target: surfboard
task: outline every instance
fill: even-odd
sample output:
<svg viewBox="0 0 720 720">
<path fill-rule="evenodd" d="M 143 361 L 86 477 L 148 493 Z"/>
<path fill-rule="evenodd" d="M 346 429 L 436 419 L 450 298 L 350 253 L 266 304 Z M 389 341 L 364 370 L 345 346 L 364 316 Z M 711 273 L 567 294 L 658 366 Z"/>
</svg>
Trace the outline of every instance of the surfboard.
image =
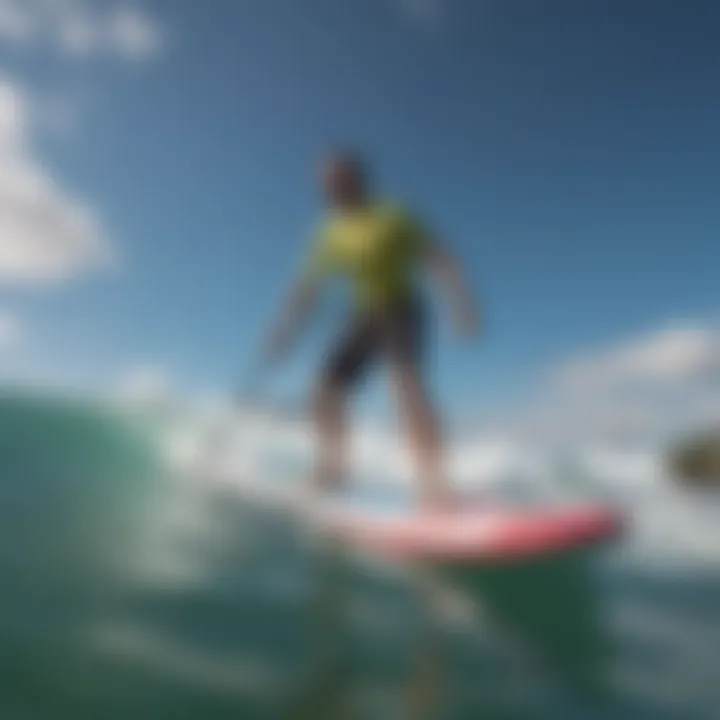
<svg viewBox="0 0 720 720">
<path fill-rule="evenodd" d="M 619 538 L 624 529 L 624 519 L 618 510 L 596 505 L 531 508 L 476 507 L 445 513 L 427 513 L 410 511 L 386 516 L 356 510 L 336 513 L 331 521 L 333 534 L 352 545 L 407 561 L 461 564 L 492 564 L 541 558 L 603 545 Z"/>
</svg>

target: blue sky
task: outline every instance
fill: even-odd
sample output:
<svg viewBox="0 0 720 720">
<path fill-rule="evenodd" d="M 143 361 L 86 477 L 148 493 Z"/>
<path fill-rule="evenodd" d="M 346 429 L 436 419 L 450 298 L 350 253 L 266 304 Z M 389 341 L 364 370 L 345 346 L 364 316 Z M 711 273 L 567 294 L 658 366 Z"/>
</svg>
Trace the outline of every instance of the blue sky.
<svg viewBox="0 0 720 720">
<path fill-rule="evenodd" d="M 604 359 L 669 328 L 693 328 L 709 337 L 717 314 L 720 208 L 715 197 L 720 166 L 717 27 L 720 7 L 708 2 L 624 2 L 432 0 L 245 0 L 234 2 L 183 0 L 61 0 L 51 12 L 42 0 L 0 1 L 0 137 L 17 163 L 44 190 L 0 189 L 0 222 L 10 223 L 0 242 L 0 303 L 6 328 L 5 371 L 104 383 L 142 366 L 156 366 L 182 387 L 216 390 L 230 384 L 249 359 L 322 210 L 314 181 L 317 156 L 337 141 L 363 149 L 373 161 L 381 191 L 415 207 L 456 250 L 487 307 L 488 327 L 484 343 L 469 347 L 456 346 L 442 327 L 433 382 L 453 413 L 521 404 L 546 375 L 589 355 Z M 301 388 L 332 325 L 326 316 L 287 369 L 287 388 Z"/>
</svg>

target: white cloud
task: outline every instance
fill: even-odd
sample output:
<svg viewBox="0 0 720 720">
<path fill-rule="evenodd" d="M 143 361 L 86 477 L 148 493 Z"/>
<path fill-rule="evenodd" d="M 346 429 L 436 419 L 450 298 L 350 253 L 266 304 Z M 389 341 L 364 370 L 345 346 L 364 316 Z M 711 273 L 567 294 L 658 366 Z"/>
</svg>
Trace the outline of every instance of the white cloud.
<svg viewBox="0 0 720 720">
<path fill-rule="evenodd" d="M 0 152 L 5 155 L 18 149 L 25 141 L 26 130 L 28 123 L 26 102 L 21 93 L 7 82 L 0 80 Z"/>
<path fill-rule="evenodd" d="M 121 404 L 133 407 L 147 408 L 163 404 L 172 394 L 170 376 L 166 368 L 158 364 L 143 364 L 131 369 L 119 379 L 116 390 L 116 397 Z"/>
<path fill-rule="evenodd" d="M 19 47 L 43 45 L 77 59 L 97 55 L 104 55 L 129 60 L 140 60 L 152 58 L 162 49 L 164 38 L 160 27 L 137 3 L 129 0 L 115 0 L 109 3 L 99 3 L 95 0 L 0 0 L 0 39 Z"/>
<path fill-rule="evenodd" d="M 147 16 L 132 6 L 120 6 L 109 19 L 108 28 L 108 39 L 110 46 L 114 47 L 120 55 L 129 59 L 141 60 L 155 55 L 162 47 L 163 39 L 159 29 Z"/>
<path fill-rule="evenodd" d="M 56 40 L 61 50 L 74 57 L 85 57 L 100 49 L 101 37 L 98 25 L 86 11 L 68 4 L 59 16 L 53 21 L 52 32 L 57 34 Z"/>
<path fill-rule="evenodd" d="M 561 363 L 541 390 L 528 404 L 505 419 L 505 426 L 527 437 L 573 444 L 597 440 L 625 443 L 656 441 L 720 422 L 720 329 L 710 323 L 685 323 L 663 327 L 630 340 Z"/>
<path fill-rule="evenodd" d="M 0 281 L 13 284 L 45 283 L 65 280 L 110 264 L 112 255 L 105 233 L 93 209 L 61 187 L 35 154 L 30 131 L 32 121 L 29 102 L 21 88 L 0 77 Z"/>
<path fill-rule="evenodd" d="M 0 3 L 0 36 L 7 40 L 18 43 L 27 41 L 33 33 L 33 23 L 22 0 L 2 0 Z"/>
<path fill-rule="evenodd" d="M 593 356 L 572 361 L 561 368 L 557 379 L 563 384 L 575 389 L 604 387 L 632 382 L 672 383 L 689 380 L 717 372 L 720 368 L 720 332 L 712 328 L 697 326 L 679 326 L 654 332 L 625 344 L 601 352 Z"/>
</svg>

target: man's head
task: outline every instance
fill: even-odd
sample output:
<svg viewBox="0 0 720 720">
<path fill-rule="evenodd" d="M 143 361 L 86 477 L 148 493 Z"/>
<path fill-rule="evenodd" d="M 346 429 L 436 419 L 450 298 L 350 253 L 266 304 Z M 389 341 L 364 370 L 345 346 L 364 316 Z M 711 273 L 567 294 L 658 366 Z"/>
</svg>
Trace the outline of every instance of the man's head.
<svg viewBox="0 0 720 720">
<path fill-rule="evenodd" d="M 361 204 L 366 200 L 368 192 L 368 179 L 365 166 L 361 158 L 355 153 L 348 151 L 335 151 L 327 155 L 322 166 L 322 184 L 326 200 L 330 205 L 340 207 L 347 207 Z"/>
</svg>

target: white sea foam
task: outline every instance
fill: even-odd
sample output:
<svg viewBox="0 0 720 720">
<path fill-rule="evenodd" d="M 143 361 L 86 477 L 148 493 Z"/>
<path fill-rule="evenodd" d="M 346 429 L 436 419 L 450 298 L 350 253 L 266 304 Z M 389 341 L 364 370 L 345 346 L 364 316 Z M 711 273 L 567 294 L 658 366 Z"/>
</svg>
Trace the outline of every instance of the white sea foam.
<svg viewBox="0 0 720 720">
<path fill-rule="evenodd" d="M 496 436 L 461 440 L 448 447 L 448 465 L 455 481 L 465 494 L 496 497 L 532 497 L 552 500 L 573 499 L 601 500 L 624 508 L 630 520 L 630 534 L 623 553 L 623 560 L 661 566 L 720 566 L 720 495 L 714 492 L 701 495 L 677 488 L 664 469 L 662 452 L 652 447 L 620 447 L 609 445 L 587 445 L 560 453 L 556 448 L 530 447 L 510 437 Z M 301 491 L 312 466 L 313 436 L 310 425 L 300 420 L 279 419 L 267 413 L 247 412 L 235 415 L 232 419 L 187 416 L 165 428 L 162 444 L 169 463 L 185 477 L 191 476 L 275 502 Z M 413 470 L 401 439 L 395 432 L 366 426 L 358 428 L 352 448 L 354 474 L 360 486 L 385 487 L 401 494 L 412 491 Z"/>
</svg>

